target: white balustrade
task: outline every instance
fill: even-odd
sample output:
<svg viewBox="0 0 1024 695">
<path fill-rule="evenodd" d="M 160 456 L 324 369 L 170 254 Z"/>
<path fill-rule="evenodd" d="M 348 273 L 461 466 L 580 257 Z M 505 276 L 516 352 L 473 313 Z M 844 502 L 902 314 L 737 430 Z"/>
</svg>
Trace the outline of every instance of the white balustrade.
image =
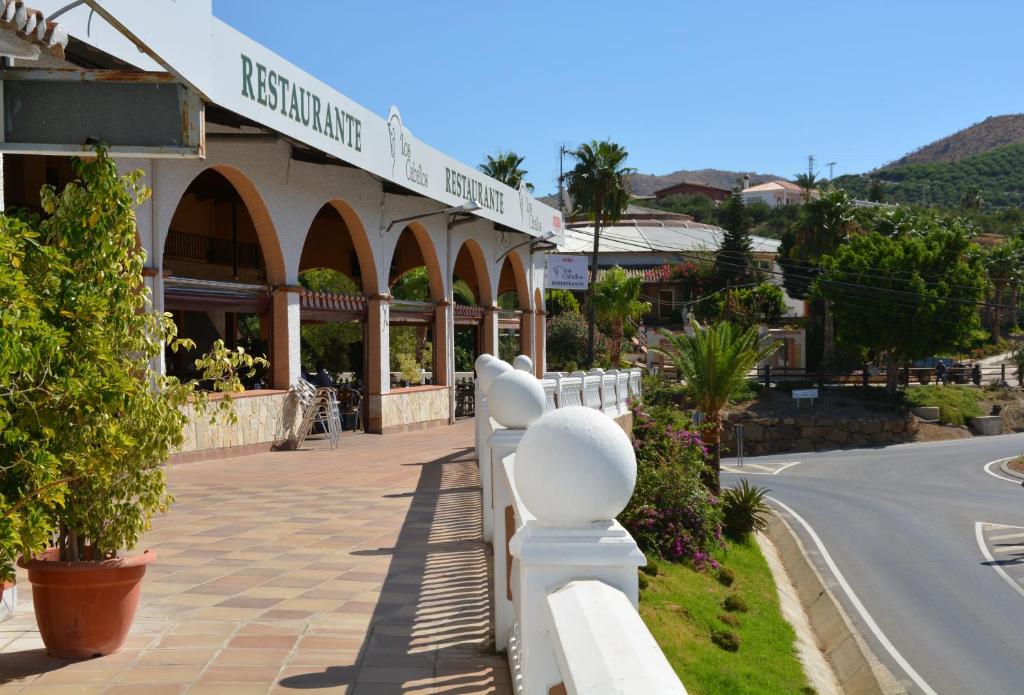
<svg viewBox="0 0 1024 695">
<path fill-rule="evenodd" d="M 558 407 L 556 398 L 558 390 L 558 379 L 544 378 L 541 382 L 546 398 L 546 411 L 556 410 Z"/>
<path fill-rule="evenodd" d="M 486 442 L 487 485 L 485 515 L 492 518 L 495 640 L 498 650 L 507 650 L 516 693 L 543 695 L 560 686 L 570 693 L 686 693 L 683 687 L 637 613 L 638 589 L 637 568 L 646 561 L 630 534 L 614 519 L 628 503 L 635 481 L 637 463 L 628 436 L 601 408 L 600 389 L 605 379 L 618 406 L 620 382 L 628 388 L 633 374 L 599 374 L 538 380 L 522 371 L 513 372 L 486 364 L 477 367 L 490 421 Z M 596 406 L 580 407 L 589 382 L 590 403 L 597 396 Z M 481 483 L 485 475 L 481 458 Z"/>
<path fill-rule="evenodd" d="M 604 413 L 610 416 L 614 417 L 619 414 L 617 402 L 617 390 L 618 372 L 615 370 L 611 370 L 601 375 L 600 396 L 601 394 L 601 408 Z"/>
<path fill-rule="evenodd" d="M 586 407 L 601 410 L 602 406 L 602 401 L 600 392 L 601 388 L 602 375 L 597 375 L 591 374 L 583 377 L 583 405 Z"/>
<path fill-rule="evenodd" d="M 620 371 L 617 375 L 616 387 L 615 391 L 616 397 L 617 415 L 625 415 L 629 410 L 628 404 L 629 392 L 629 386 L 630 372 L 626 371 Z"/>
<path fill-rule="evenodd" d="M 639 398 L 642 394 L 642 370 L 639 368 L 634 368 L 629 371 L 629 392 L 632 397 Z"/>
<path fill-rule="evenodd" d="M 492 382 L 498 377 L 513 370 L 509 364 L 499 360 L 495 356 L 485 354 L 478 357 L 475 364 L 478 376 L 476 388 L 475 444 L 482 492 L 482 533 L 485 541 L 490 542 L 493 537 L 493 518 L 491 500 L 492 484 L 490 478 L 491 473 L 490 450 L 487 443 L 494 426 L 489 414 L 489 406 L 487 396 Z"/>
<path fill-rule="evenodd" d="M 559 408 L 573 406 L 583 406 L 583 377 L 577 376 L 562 377 L 558 382 L 557 403 Z"/>
</svg>

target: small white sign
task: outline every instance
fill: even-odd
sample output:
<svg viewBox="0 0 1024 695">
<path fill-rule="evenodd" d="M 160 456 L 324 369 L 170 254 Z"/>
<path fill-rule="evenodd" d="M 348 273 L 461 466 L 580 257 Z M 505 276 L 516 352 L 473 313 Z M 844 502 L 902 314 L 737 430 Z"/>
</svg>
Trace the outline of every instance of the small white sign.
<svg viewBox="0 0 1024 695">
<path fill-rule="evenodd" d="M 819 392 L 817 388 L 811 389 L 796 389 L 792 391 L 792 395 L 793 399 L 817 399 L 819 396 Z"/>
<path fill-rule="evenodd" d="M 588 257 L 580 255 L 549 255 L 546 276 L 546 287 L 550 289 L 581 290 L 586 290 L 588 286 Z"/>
</svg>

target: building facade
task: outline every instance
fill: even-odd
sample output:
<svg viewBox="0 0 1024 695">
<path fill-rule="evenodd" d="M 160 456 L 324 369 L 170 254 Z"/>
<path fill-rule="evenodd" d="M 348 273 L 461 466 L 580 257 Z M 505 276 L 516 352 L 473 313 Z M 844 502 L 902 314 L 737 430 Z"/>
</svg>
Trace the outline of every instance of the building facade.
<svg viewBox="0 0 1024 695">
<path fill-rule="evenodd" d="M 187 448 L 265 448 L 278 440 L 288 415 L 286 393 L 303 371 L 304 325 L 343 325 L 352 375 L 365 396 L 362 406 L 366 430 L 383 434 L 453 422 L 457 360 L 463 366 L 480 352 L 496 352 L 503 337 L 534 359 L 538 375 L 544 374 L 544 257 L 534 242 L 561 239 L 561 213 L 435 150 L 413 136 L 393 106 L 386 118 L 368 111 L 212 16 L 211 0 L 156 0 L 146 3 L 106 0 L 67 10 L 58 20 L 71 39 L 62 57 L 46 53 L 33 60 L 15 60 L 3 82 L 117 85 L 107 93 L 129 124 L 65 146 L 57 128 L 3 143 L 5 206 L 37 207 L 42 184 L 65 185 L 72 177 L 68 155 L 88 152 L 92 141 L 108 142 L 123 171 L 140 170 L 153 195 L 137 212 L 139 242 L 149 256 L 144 276 L 156 310 L 171 312 L 181 335 L 195 339 L 200 349 L 218 338 L 265 352 L 271 365 L 248 396 L 249 431 L 213 434 L 197 423 Z M 187 142 L 162 147 L 132 139 L 131 109 L 163 115 L 150 92 L 141 92 L 135 105 L 129 88 L 137 83 L 181 90 Z M 398 332 L 410 339 L 402 348 L 420 360 L 430 383 L 398 387 L 392 354 Z M 160 368 L 186 376 L 193 356 L 169 356 Z M 327 290 L 310 285 L 309 271 L 323 272 L 339 281 Z M 394 296 L 396 285 L 410 286 L 410 272 L 422 278 L 419 294 Z M 93 93 L 69 105 L 89 123 Z M 65 2 L 35 2 L 42 12 L 56 12 Z M 31 103 L 38 91 L 20 94 L 30 110 L 48 105 Z"/>
</svg>

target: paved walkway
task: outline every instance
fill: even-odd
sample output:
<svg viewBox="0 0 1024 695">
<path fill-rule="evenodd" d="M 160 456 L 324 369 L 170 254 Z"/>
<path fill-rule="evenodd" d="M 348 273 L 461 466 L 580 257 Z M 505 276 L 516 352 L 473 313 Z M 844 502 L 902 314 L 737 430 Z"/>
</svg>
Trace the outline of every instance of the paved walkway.
<svg viewBox="0 0 1024 695">
<path fill-rule="evenodd" d="M 78 663 L 47 657 L 35 629 L 27 581 L 20 576 L 19 615 L 0 625 L 0 694 L 188 694 L 375 693 L 509 693 L 507 662 L 492 652 L 488 557 L 480 537 L 479 481 L 472 455 L 472 420 L 454 427 L 386 437 L 345 435 L 341 449 L 284 452 L 179 465 L 169 471 L 170 488 L 177 501 L 139 545 L 159 554 L 144 580 L 142 606 L 122 653 Z"/>
</svg>

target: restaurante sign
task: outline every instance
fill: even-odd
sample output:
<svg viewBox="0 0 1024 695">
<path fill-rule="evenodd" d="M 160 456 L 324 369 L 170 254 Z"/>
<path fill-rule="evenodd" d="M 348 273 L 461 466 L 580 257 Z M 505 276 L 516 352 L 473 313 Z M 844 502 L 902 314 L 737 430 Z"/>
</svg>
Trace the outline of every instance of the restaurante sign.
<svg viewBox="0 0 1024 695">
<path fill-rule="evenodd" d="M 548 255 L 547 279 L 546 286 L 549 289 L 586 290 L 588 286 L 588 279 L 589 275 L 587 265 L 588 257 L 580 255 Z"/>
</svg>

